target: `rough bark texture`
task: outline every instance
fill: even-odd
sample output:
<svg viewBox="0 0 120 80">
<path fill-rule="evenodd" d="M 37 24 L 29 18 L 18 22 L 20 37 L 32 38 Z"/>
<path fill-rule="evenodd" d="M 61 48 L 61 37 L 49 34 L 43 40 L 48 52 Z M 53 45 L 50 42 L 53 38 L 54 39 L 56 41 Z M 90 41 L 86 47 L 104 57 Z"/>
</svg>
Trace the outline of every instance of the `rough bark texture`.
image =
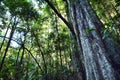
<svg viewBox="0 0 120 80">
<path fill-rule="evenodd" d="M 71 21 L 75 31 L 80 50 L 82 50 L 82 54 L 81 55 L 84 60 L 84 64 L 86 73 L 86 80 L 115 80 L 114 70 L 109 62 L 106 57 L 107 51 L 107 49 L 104 44 L 104 41 L 102 40 L 100 31 L 103 26 L 103 25 L 98 18 L 92 9 L 88 1 L 89 0 L 68 0 L 69 7 L 69 11 L 71 15 L 70 16 Z"/>
</svg>

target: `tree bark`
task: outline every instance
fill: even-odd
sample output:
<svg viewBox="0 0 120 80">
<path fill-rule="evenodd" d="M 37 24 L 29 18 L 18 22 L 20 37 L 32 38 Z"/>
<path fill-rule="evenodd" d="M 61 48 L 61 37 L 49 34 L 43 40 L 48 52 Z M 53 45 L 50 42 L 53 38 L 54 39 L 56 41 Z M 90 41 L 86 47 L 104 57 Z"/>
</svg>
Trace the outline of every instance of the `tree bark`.
<svg viewBox="0 0 120 80">
<path fill-rule="evenodd" d="M 84 60 L 83 61 L 85 68 L 86 76 L 86 80 L 116 80 L 114 72 L 114 70 L 108 60 L 106 56 L 107 53 L 108 55 L 107 48 L 105 46 L 104 41 L 102 39 L 101 31 L 99 30 L 104 27 L 102 23 L 100 21 L 91 7 L 88 1 L 89 0 L 78 0 L 72 1 L 74 0 L 68 0 L 69 9 L 70 19 L 74 28 L 75 34 L 76 32 L 77 41 L 79 45 L 80 50 L 82 50 L 82 54 L 81 55 Z"/>
</svg>

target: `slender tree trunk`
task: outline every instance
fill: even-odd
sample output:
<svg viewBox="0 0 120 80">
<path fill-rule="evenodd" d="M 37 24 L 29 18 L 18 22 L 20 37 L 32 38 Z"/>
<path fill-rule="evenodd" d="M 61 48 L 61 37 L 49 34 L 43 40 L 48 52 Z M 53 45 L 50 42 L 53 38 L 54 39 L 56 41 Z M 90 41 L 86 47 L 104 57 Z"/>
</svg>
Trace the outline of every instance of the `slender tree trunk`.
<svg viewBox="0 0 120 80">
<path fill-rule="evenodd" d="M 37 60 L 33 55 L 31 52 L 31 51 L 24 47 L 25 49 L 28 53 L 34 60 L 38 66 L 42 73 L 44 73 L 44 70 L 43 72 L 42 68 Z"/>
<path fill-rule="evenodd" d="M 14 22 L 14 23 L 11 30 L 10 37 L 7 44 L 3 57 L 0 65 L 0 72 L 2 69 L 2 67 L 4 63 L 4 61 L 6 57 L 6 55 L 10 46 L 11 41 L 15 30 L 18 23 L 16 20 L 16 16 Z"/>
<path fill-rule="evenodd" d="M 62 54 L 61 50 L 60 37 L 59 29 L 58 26 L 59 28 L 58 24 L 58 20 L 56 14 L 55 16 L 55 27 L 58 39 L 57 45 L 58 49 L 58 52 L 60 60 L 61 70 L 62 68 Z"/>
<path fill-rule="evenodd" d="M 44 51 L 40 43 L 39 42 L 38 36 L 37 33 L 36 35 L 34 31 L 33 34 L 35 38 L 35 40 L 36 42 L 40 52 L 43 60 L 44 66 L 45 71 L 44 74 L 47 74 L 47 66 L 45 58 Z M 48 78 L 46 77 L 45 77 L 45 80 Z"/>
<path fill-rule="evenodd" d="M 107 50 L 101 37 L 101 35 L 100 31 L 103 26 L 103 25 L 98 18 L 92 9 L 88 1 L 89 0 L 78 0 L 72 1 L 74 0 L 70 0 L 68 1 L 69 7 L 70 19 L 71 19 L 74 29 L 76 33 L 77 41 L 79 45 L 80 50 L 82 50 L 82 54 L 81 54 L 84 60 L 83 61 L 85 67 L 86 75 L 86 79 L 89 80 L 115 80 L 114 70 L 109 62 L 106 57 L 107 51 Z"/>
<path fill-rule="evenodd" d="M 5 39 L 7 35 L 9 29 L 10 23 L 9 23 L 7 27 L 7 29 L 5 33 L 4 37 L 0 46 L 0 53 L 1 51 L 5 41 Z"/>
</svg>

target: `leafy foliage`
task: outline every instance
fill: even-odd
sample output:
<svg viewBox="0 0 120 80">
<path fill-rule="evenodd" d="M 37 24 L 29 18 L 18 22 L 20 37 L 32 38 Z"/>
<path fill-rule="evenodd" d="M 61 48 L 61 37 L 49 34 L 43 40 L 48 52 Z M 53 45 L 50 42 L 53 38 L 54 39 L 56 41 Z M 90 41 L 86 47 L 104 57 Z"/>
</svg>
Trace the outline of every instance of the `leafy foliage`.
<svg viewBox="0 0 120 80">
<path fill-rule="evenodd" d="M 73 44 L 73 40 L 71 37 L 70 31 L 69 30 L 64 23 L 60 20 L 49 6 L 42 0 L 30 0 L 32 1 L 26 0 L 2 0 L 4 1 L 0 1 L 0 50 L 0 64 L 2 61 L 2 59 L 7 46 L 10 39 L 10 35 L 13 31 L 14 33 L 11 39 L 11 43 L 6 56 L 3 67 L 0 74 L 0 78 L 4 80 L 15 80 L 13 79 L 20 80 L 65 80 L 69 79 L 70 80 L 75 80 L 70 76 L 75 76 L 77 72 L 77 70 L 72 62 L 72 56 L 71 58 Z M 119 6 L 120 1 L 118 0 L 111 0 L 111 2 L 105 0 L 104 3 L 102 1 L 98 0 L 90 0 L 91 3 L 98 16 L 104 24 L 105 27 L 102 32 L 103 34 L 103 39 L 107 37 L 112 37 L 113 40 L 119 42 L 120 44 L 120 31 L 119 29 L 120 25 L 119 20 L 120 22 L 120 16 L 119 12 L 116 8 L 120 7 Z M 50 0 L 59 12 L 66 18 L 67 18 L 66 7 L 65 8 L 66 3 L 62 0 Z M 86 29 L 86 33 L 88 34 L 96 29 Z M 103 6 L 106 2 L 107 6 Z M 37 6 L 37 9 L 34 7 Z M 114 3 L 112 4 L 110 3 L 112 2 Z M 107 12 L 111 12 L 110 14 Z M 16 26 L 13 25 L 16 24 Z"/>
<path fill-rule="evenodd" d="M 98 16 L 104 24 L 105 27 L 102 32 L 103 34 L 103 39 L 108 37 L 112 37 L 112 38 L 116 43 L 116 40 L 119 44 L 120 40 L 120 37 L 119 39 L 120 35 L 120 27 L 119 29 L 120 26 L 120 22 L 119 24 L 120 20 L 120 15 L 119 17 L 120 13 L 120 9 L 117 8 L 120 6 L 119 3 L 120 1 L 118 0 L 110 0 L 112 1 L 105 0 L 101 2 L 102 1 L 96 0 L 91 0 L 91 3 L 94 9 L 97 13 Z"/>
</svg>

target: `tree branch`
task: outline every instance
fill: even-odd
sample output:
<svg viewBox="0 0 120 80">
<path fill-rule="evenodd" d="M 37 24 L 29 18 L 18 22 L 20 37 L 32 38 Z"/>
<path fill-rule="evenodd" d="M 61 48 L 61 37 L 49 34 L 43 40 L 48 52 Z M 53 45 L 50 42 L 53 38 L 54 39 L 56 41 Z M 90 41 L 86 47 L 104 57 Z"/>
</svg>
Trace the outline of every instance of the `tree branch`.
<svg viewBox="0 0 120 80">
<path fill-rule="evenodd" d="M 61 12 L 60 14 L 57 10 L 49 0 L 45 0 L 46 3 L 47 1 L 47 3 L 56 14 L 67 26 L 73 35 L 75 36 L 74 28 L 73 27 L 61 14 Z"/>
<path fill-rule="evenodd" d="M 24 48 L 31 56 L 35 61 L 40 69 L 43 74 L 43 71 L 40 65 L 37 60 L 33 55 L 30 50 L 28 50 L 24 45 Z M 15 42 L 19 45 L 23 45 L 17 41 L 13 39 L 10 39 Z M 9 39 L 10 38 L 6 37 L 5 38 Z M 3 38 L 4 36 L 0 36 L 1 37 Z"/>
</svg>

